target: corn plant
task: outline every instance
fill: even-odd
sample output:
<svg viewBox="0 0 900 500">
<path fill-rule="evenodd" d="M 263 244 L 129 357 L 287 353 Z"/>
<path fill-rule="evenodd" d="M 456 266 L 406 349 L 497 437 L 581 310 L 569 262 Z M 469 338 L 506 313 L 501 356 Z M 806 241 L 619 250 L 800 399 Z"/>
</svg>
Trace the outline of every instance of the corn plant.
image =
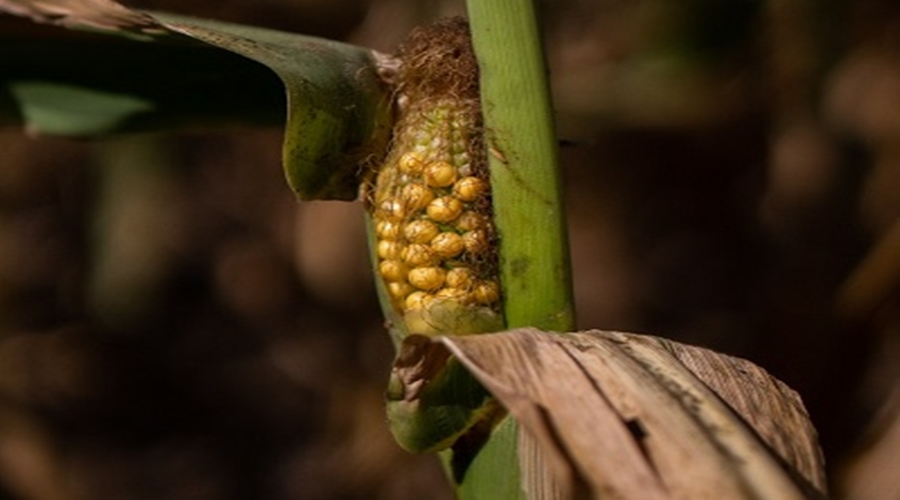
<svg viewBox="0 0 900 500">
<path fill-rule="evenodd" d="M 537 17 L 531 0 L 468 1 L 468 22 L 459 18 L 416 29 L 393 56 L 360 47 L 288 33 L 129 9 L 111 2 L 35 2 L 0 0 L 0 11 L 78 30 L 134 50 L 199 55 L 198 60 L 223 69 L 255 60 L 278 76 L 288 99 L 272 98 L 271 74 L 229 83 L 218 96 L 176 97 L 139 82 L 80 78 L 78 74 L 58 70 L 60 60 L 24 61 L 4 50 L 1 82 L 16 99 L 19 121 L 37 133 L 91 136 L 215 119 L 217 106 L 227 105 L 230 91 L 252 96 L 236 106 L 287 107 L 283 159 L 287 181 L 301 199 L 359 200 L 367 207 L 371 260 L 384 313 L 397 355 L 386 391 L 386 409 L 391 430 L 401 446 L 414 453 L 439 453 L 458 497 L 475 499 L 628 498 L 823 499 L 826 481 L 814 432 L 798 395 L 750 362 L 651 336 L 601 331 L 574 332 L 571 280 L 552 111 Z M 259 121 L 277 120 L 273 114 L 259 113 Z"/>
</svg>

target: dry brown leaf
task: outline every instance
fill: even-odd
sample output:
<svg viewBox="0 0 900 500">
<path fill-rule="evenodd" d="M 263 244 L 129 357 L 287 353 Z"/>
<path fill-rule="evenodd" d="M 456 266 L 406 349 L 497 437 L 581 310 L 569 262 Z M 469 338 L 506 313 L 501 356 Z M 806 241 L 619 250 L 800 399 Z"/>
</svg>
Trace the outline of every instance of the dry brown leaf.
<svg viewBox="0 0 900 500">
<path fill-rule="evenodd" d="M 824 460 L 817 435 L 799 395 L 785 384 L 761 368 L 746 360 L 679 343 L 656 337 L 638 337 L 643 340 L 657 343 L 659 347 L 668 350 L 689 370 L 711 389 L 759 434 L 762 439 L 779 456 L 791 464 L 802 477 L 818 489 L 824 491 L 828 485 L 824 470 Z"/>
<path fill-rule="evenodd" d="M 111 0 L 0 0 L 0 11 L 14 15 L 29 18 L 36 22 L 59 25 L 72 28 L 90 28 L 104 30 L 150 33 L 160 33 L 166 31 L 161 25 L 148 14 L 129 9 Z"/>
<path fill-rule="evenodd" d="M 539 453 L 520 450 L 525 488 L 536 498 L 567 498 L 581 491 L 595 498 L 643 499 L 800 499 L 823 498 L 825 486 L 822 459 L 814 430 L 797 395 L 757 366 L 739 359 L 649 336 L 597 331 L 564 334 L 546 333 L 531 328 L 494 334 L 459 337 L 443 337 L 439 340 L 504 404 L 538 445 Z M 546 484 L 545 472 L 535 470 L 535 459 L 554 471 L 554 482 Z"/>
</svg>

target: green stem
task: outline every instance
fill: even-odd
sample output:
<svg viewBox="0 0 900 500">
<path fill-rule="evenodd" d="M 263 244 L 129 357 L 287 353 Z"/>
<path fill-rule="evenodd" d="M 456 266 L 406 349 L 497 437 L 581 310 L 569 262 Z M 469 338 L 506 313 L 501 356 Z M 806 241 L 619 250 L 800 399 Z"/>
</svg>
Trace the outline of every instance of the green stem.
<svg viewBox="0 0 900 500">
<path fill-rule="evenodd" d="M 547 330 L 570 331 L 575 329 L 567 235 L 562 204 L 557 145 L 544 57 L 533 0 L 468 0 L 467 4 L 474 45 L 481 72 L 481 95 L 489 155 L 495 221 L 500 237 L 501 280 L 504 288 L 505 314 L 508 328 L 531 326 Z"/>
<path fill-rule="evenodd" d="M 558 169 L 558 151 L 542 46 L 532 0 L 467 0 L 474 47 L 480 68 L 480 86 L 493 197 L 494 221 L 500 236 L 500 270 L 504 293 L 504 310 L 507 328 L 528 326 L 564 332 L 575 329 L 567 234 L 562 203 L 561 182 Z M 521 467 L 517 442 L 518 426 L 509 416 L 492 434 L 471 465 L 465 479 L 456 487 L 457 498 L 476 500 L 496 498 L 523 499 L 528 497 L 521 484 Z M 450 456 L 445 452 L 442 457 L 446 462 Z M 548 471 L 532 471 L 543 475 Z"/>
</svg>

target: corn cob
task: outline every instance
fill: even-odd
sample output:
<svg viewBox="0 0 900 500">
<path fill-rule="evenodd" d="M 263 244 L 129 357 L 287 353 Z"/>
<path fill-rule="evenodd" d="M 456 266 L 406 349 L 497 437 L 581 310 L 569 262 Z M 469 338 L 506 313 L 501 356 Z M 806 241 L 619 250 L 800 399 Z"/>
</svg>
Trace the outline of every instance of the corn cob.
<svg viewBox="0 0 900 500">
<path fill-rule="evenodd" d="M 385 283 L 393 307 L 402 315 L 407 332 L 431 335 L 476 333 L 502 329 L 501 292 L 497 268 L 497 240 L 492 220 L 489 181 L 482 135 L 480 106 L 477 83 L 477 68 L 465 21 L 451 20 L 412 36 L 398 52 L 400 64 L 397 74 L 398 115 L 390 149 L 369 190 L 368 203 L 375 224 L 378 273 Z"/>
</svg>

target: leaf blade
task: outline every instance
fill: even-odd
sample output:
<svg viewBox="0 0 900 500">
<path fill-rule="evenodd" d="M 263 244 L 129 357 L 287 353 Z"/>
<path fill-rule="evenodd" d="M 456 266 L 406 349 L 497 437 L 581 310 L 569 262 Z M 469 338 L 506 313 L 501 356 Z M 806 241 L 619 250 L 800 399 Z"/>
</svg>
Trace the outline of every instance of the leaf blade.
<svg viewBox="0 0 900 500">
<path fill-rule="evenodd" d="M 649 336 L 599 331 L 560 334 L 522 329 L 495 334 L 461 337 L 441 337 L 438 341 L 444 344 L 508 409 L 544 448 L 548 465 L 570 469 L 567 474 L 555 474 L 566 491 L 577 491 L 579 472 L 594 494 L 618 494 L 622 498 L 720 498 L 753 499 L 769 498 L 824 499 L 824 485 L 815 482 L 822 468 L 814 431 L 808 421 L 785 432 L 796 432 L 798 454 L 815 447 L 805 459 L 816 466 L 816 474 L 801 473 L 803 462 L 767 444 L 767 439 L 738 415 L 740 404 L 730 405 L 674 354 L 671 349 L 691 351 L 690 356 L 730 360 L 727 356 Z M 754 386 L 757 377 L 746 377 L 743 389 L 752 398 L 771 397 L 790 407 L 800 403 L 793 394 Z M 778 422 L 777 404 L 753 406 L 756 411 L 773 410 L 772 422 Z M 795 417 L 805 420 L 805 411 L 796 412 L 783 422 L 788 426 Z M 737 364 L 744 370 L 753 365 L 745 361 Z"/>
<path fill-rule="evenodd" d="M 355 199 L 366 160 L 381 155 L 390 131 L 391 110 L 389 93 L 377 74 L 376 54 L 369 49 L 296 34 L 169 14 L 134 11 L 108 0 L 50 0 L 42 2 L 0 0 L 0 11 L 43 22 L 95 32 L 63 37 L 38 35 L 26 52 L 10 49 L 28 39 L 20 30 L 0 37 L 10 40 L 0 48 L 0 61 L 6 70 L 0 78 L 0 92 L 6 116 L 3 121 L 22 120 L 32 132 L 87 136 L 125 131 L 180 127 L 184 122 L 195 125 L 242 122 L 254 125 L 287 123 L 282 158 L 288 183 L 302 199 Z M 61 100 L 50 92 L 9 92 L 22 81 L 91 95 L 107 94 L 107 106 L 95 107 L 93 114 L 66 109 L 57 114 L 31 112 L 35 109 L 48 111 Z M 135 109 L 111 105 L 130 99 L 147 100 L 151 105 Z M 118 36 L 105 38 L 96 32 Z"/>
</svg>

